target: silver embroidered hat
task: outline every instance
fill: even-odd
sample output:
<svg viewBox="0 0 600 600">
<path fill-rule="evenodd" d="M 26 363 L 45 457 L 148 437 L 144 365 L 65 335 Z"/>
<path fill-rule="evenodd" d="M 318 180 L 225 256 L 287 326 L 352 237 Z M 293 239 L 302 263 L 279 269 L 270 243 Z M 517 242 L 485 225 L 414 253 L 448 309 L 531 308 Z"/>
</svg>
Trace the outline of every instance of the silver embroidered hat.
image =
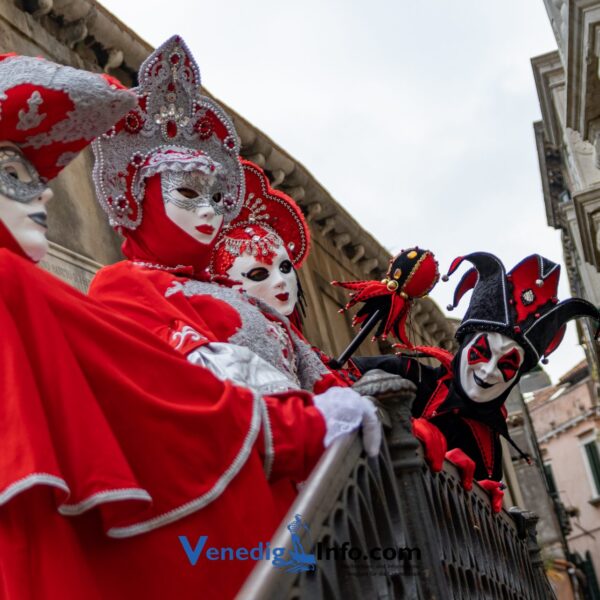
<svg viewBox="0 0 600 600">
<path fill-rule="evenodd" d="M 0 55 L 0 141 L 9 141 L 17 144 L 25 156 L 35 167 L 44 180 L 51 180 L 96 137 L 107 130 L 136 105 L 136 97 L 114 78 L 54 63 L 41 58 L 8 54 Z"/>
<path fill-rule="evenodd" d="M 231 120 L 215 102 L 200 94 L 200 75 L 198 65 L 181 37 L 173 36 L 155 50 L 142 64 L 138 75 L 139 85 L 134 90 L 138 97 L 138 106 L 132 110 L 108 132 L 93 142 L 93 148 L 96 159 L 93 176 L 99 201 L 107 214 L 112 226 L 136 229 L 142 221 L 142 205 L 145 179 L 157 173 L 167 171 L 211 171 L 218 175 L 225 211 L 224 218 L 227 223 L 236 216 L 240 209 L 244 198 L 244 177 L 239 159 L 240 143 Z"/>
</svg>

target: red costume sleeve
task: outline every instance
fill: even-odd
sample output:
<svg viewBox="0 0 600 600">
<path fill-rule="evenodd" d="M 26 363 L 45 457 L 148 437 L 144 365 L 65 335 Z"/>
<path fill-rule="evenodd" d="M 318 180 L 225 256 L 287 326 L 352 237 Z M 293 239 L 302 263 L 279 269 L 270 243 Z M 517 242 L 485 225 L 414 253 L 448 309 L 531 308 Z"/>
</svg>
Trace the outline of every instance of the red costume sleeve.
<svg viewBox="0 0 600 600">
<path fill-rule="evenodd" d="M 310 393 L 294 392 L 264 398 L 273 440 L 273 461 L 271 471 L 271 480 L 276 481 L 282 478 L 287 478 L 300 483 L 306 479 L 324 450 L 323 441 L 325 434 L 325 422 L 320 412 L 313 406 Z"/>
<path fill-rule="evenodd" d="M 173 294 L 167 300 L 166 295 L 168 291 L 179 279 L 186 280 L 164 271 L 145 268 L 129 261 L 124 261 L 99 270 L 90 287 L 89 296 L 96 299 L 114 311 L 135 321 L 160 337 L 166 337 L 166 331 L 178 321 L 187 323 L 211 341 L 223 341 L 232 335 L 240 324 L 237 312 L 224 302 L 205 296 L 200 296 L 190 299 L 180 294 Z"/>
</svg>

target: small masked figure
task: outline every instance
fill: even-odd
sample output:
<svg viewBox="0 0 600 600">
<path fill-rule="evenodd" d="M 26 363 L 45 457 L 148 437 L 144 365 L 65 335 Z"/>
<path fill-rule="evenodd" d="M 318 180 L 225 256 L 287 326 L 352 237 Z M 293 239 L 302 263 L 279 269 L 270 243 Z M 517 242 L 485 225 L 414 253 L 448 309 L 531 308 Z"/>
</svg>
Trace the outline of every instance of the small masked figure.
<svg viewBox="0 0 600 600">
<path fill-rule="evenodd" d="M 308 254 L 310 234 L 301 210 L 289 196 L 270 187 L 267 177 L 260 168 L 248 161 L 243 161 L 246 186 L 246 197 L 240 214 L 221 234 L 213 254 L 211 269 L 215 274 L 227 276 L 249 295 L 260 300 L 283 316 L 290 317 L 297 309 L 301 289 L 296 271 L 302 265 Z"/>
<path fill-rule="evenodd" d="M 281 330 L 288 343 L 282 348 L 279 363 L 284 363 L 286 371 L 296 373 L 301 387 L 316 392 L 325 390 L 334 385 L 346 385 L 351 382 L 349 378 L 326 367 L 327 358 L 316 348 L 310 348 L 301 333 L 302 317 L 304 310 L 304 299 L 297 271 L 303 264 L 308 254 L 310 242 L 310 231 L 300 209 L 291 197 L 281 191 L 271 188 L 267 176 L 256 164 L 242 160 L 245 178 L 245 200 L 240 214 L 220 234 L 211 259 L 211 273 L 217 276 L 229 278 L 234 288 L 238 288 L 255 300 L 262 313 L 269 319 L 273 326 Z"/>
</svg>

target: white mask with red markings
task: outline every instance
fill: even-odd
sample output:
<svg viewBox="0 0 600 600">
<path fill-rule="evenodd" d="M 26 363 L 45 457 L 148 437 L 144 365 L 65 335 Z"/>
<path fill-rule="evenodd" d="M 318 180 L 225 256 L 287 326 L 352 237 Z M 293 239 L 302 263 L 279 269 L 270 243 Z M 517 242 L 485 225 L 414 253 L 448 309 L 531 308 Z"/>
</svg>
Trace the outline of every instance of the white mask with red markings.
<svg viewBox="0 0 600 600">
<path fill-rule="evenodd" d="M 459 373 L 460 385 L 468 397 L 473 401 L 479 403 L 485 403 L 499 398 L 513 386 L 519 374 L 524 358 L 524 350 L 515 340 L 497 332 L 478 332 L 471 339 L 460 351 L 459 361 Z"/>
</svg>

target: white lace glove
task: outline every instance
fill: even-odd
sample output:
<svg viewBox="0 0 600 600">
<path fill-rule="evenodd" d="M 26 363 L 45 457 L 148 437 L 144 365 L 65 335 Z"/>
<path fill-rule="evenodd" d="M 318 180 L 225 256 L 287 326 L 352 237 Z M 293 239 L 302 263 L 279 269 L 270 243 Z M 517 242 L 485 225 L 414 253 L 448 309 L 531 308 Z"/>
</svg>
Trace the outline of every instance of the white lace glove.
<svg viewBox="0 0 600 600">
<path fill-rule="evenodd" d="M 322 414 L 326 423 L 326 434 L 323 446 L 328 447 L 334 440 L 347 433 L 356 430 L 362 425 L 363 431 L 363 444 L 367 455 L 373 457 L 379 453 L 382 435 L 380 422 L 376 415 L 376 407 L 369 399 L 360 395 L 350 388 L 334 387 L 322 394 L 314 396 L 313 400 L 316 407 Z"/>
</svg>

